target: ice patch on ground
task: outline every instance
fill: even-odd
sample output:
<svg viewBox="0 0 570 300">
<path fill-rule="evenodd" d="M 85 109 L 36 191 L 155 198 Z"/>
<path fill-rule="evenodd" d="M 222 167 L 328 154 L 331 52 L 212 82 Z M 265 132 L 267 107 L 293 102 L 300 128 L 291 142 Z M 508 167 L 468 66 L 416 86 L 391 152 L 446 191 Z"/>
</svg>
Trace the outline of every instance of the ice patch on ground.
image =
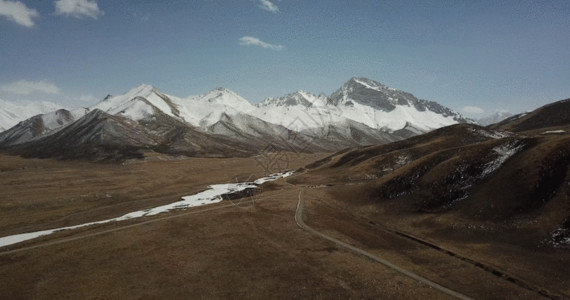
<svg viewBox="0 0 570 300">
<path fill-rule="evenodd" d="M 221 184 L 212 185 L 206 190 L 193 195 L 183 197 L 180 201 L 158 207 L 132 212 L 116 218 L 93 222 L 72 226 L 34 232 L 19 234 L 0 238 L 0 247 L 6 246 L 22 242 L 28 240 L 66 230 L 70 230 L 95 225 L 127 220 L 147 216 L 151 216 L 176 210 L 221 202 L 223 200 L 222 195 L 231 194 L 249 189 L 254 188 L 264 183 L 291 176 L 295 172 L 287 172 L 272 174 L 266 177 L 260 178 L 252 182 Z"/>
<path fill-rule="evenodd" d="M 544 134 L 542 135 L 550 134 L 562 134 L 567 132 L 564 130 L 551 130 L 549 131 L 545 131 L 540 134 Z"/>
</svg>

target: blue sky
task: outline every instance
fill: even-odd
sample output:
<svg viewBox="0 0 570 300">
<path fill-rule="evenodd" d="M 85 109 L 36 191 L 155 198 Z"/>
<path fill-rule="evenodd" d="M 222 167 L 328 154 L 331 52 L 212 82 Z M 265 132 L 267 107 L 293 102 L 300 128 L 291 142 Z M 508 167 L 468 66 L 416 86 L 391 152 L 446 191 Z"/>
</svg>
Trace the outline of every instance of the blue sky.
<svg viewBox="0 0 570 300">
<path fill-rule="evenodd" d="M 168 93 L 181 97 L 202 93 L 219 86 L 230 88 L 254 103 L 301 89 L 316 93 L 332 93 L 352 76 L 363 76 L 412 93 L 419 98 L 432 100 L 474 117 L 504 109 L 514 112 L 529 110 L 570 96 L 570 1 L 475 1 L 287 0 L 95 0 L 0 0 L 0 99 L 14 101 L 39 99 L 58 102 L 67 107 L 91 106 L 108 94 L 118 94 L 142 83 L 151 84 Z"/>
</svg>

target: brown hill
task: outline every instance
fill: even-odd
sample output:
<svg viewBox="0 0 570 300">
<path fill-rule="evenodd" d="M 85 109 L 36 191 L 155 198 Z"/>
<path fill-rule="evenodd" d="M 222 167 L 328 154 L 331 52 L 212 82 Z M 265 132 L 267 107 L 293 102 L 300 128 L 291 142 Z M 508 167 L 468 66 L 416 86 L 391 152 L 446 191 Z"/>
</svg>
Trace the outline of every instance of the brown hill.
<svg viewBox="0 0 570 300">
<path fill-rule="evenodd" d="M 570 293 L 565 282 L 569 281 L 570 247 L 570 134 L 551 126 L 556 123 L 565 128 L 566 124 L 547 122 L 544 128 L 521 125 L 515 128 L 531 128 L 523 134 L 496 131 L 475 125 L 461 124 L 448 127 L 402 141 L 384 145 L 355 148 L 341 151 L 309 165 L 303 175 L 289 179 L 291 183 L 322 189 L 326 205 L 314 206 L 314 215 L 326 210 L 355 217 L 382 228 L 468 261 L 502 278 L 523 278 L 525 286 L 534 286 L 533 290 L 549 289 L 548 297 L 557 299 Z M 326 225 L 329 230 L 347 231 L 338 225 L 340 219 Z"/>
<path fill-rule="evenodd" d="M 544 229 L 534 242 L 540 242 L 547 237 L 547 233 L 562 227 L 570 217 L 569 185 L 570 179 L 570 135 L 560 134 L 525 136 L 495 132 L 476 125 L 461 124 L 440 129 L 427 134 L 387 145 L 365 147 L 337 153 L 309 166 L 310 170 L 305 176 L 295 180 L 321 184 L 343 185 L 353 183 L 348 189 L 355 195 L 349 200 L 364 205 L 387 205 L 397 213 L 419 213 L 456 214 L 462 217 L 480 221 L 500 222 L 520 217 L 541 221 L 535 227 Z"/>
<path fill-rule="evenodd" d="M 491 129 L 498 130 L 505 130 L 517 132 L 536 130 L 543 130 L 554 127 L 567 127 L 570 123 L 570 98 L 552 103 L 539 108 L 529 113 L 525 113 L 513 116 L 493 125 L 489 126 Z"/>
</svg>

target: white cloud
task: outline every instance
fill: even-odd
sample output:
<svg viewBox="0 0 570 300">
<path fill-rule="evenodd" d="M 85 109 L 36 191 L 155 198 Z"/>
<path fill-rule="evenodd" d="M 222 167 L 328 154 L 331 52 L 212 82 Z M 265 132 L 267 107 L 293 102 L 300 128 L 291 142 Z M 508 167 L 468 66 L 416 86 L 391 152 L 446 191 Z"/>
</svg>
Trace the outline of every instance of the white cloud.
<svg viewBox="0 0 570 300">
<path fill-rule="evenodd" d="M 100 10 L 96 1 L 97 0 L 58 0 L 54 3 L 55 5 L 55 15 L 63 15 L 78 18 L 89 17 L 95 19 L 104 14 L 104 12 Z"/>
<path fill-rule="evenodd" d="M 33 81 L 21 80 L 12 83 L 6 84 L 0 87 L 1 91 L 10 93 L 18 95 L 28 95 L 36 93 L 51 94 L 60 94 L 60 89 L 55 85 L 51 83 L 44 81 Z"/>
<path fill-rule="evenodd" d="M 464 107 L 463 107 L 462 111 L 466 113 L 473 114 L 483 114 L 485 112 L 482 108 L 474 106 L 466 106 Z"/>
<path fill-rule="evenodd" d="M 264 10 L 274 13 L 275 13 L 279 12 L 279 8 L 273 3 L 269 0 L 259 0 L 259 7 Z"/>
<path fill-rule="evenodd" d="M 249 36 L 244 36 L 239 39 L 240 43 L 240 45 L 245 46 L 256 46 L 268 49 L 275 50 L 279 51 L 284 49 L 285 48 L 283 45 L 279 45 L 267 43 L 257 38 Z"/>
<path fill-rule="evenodd" d="M 14 22 L 22 26 L 29 27 L 33 27 L 34 23 L 33 18 L 39 17 L 38 12 L 34 9 L 28 8 L 26 5 L 19 1 L 10 1 L 0 0 L 0 16 L 4 16 L 9 20 Z"/>
</svg>

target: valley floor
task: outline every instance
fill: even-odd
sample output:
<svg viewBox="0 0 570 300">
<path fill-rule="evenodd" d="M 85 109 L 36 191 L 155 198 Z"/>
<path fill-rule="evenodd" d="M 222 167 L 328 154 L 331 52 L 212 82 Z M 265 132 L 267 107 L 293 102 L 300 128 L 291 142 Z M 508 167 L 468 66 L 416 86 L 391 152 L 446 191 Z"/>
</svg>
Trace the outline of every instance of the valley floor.
<svg viewBox="0 0 570 300">
<path fill-rule="evenodd" d="M 146 218 L 89 227 L 58 233 L 0 249 L 0 299 L 117 299 L 262 298 L 281 299 L 302 298 L 446 299 L 452 297 L 386 266 L 354 253 L 299 227 L 295 219 L 300 191 L 306 187 L 281 180 L 266 184 L 256 195 Z M 252 180 L 268 174 L 267 161 L 260 158 L 215 159 L 151 157 L 150 161 L 118 165 L 31 159 L 0 155 L 0 236 L 67 226 L 115 217 L 133 211 L 170 203 L 181 197 L 202 191 L 210 184 Z M 558 297 L 558 292 L 569 294 L 568 290 L 560 290 L 570 279 L 570 273 L 561 271 L 570 263 L 563 254 L 554 257 L 559 260 L 552 278 L 541 278 L 548 266 L 533 271 L 531 262 L 512 269 L 512 260 L 541 259 L 547 252 L 532 255 L 524 251 L 511 251 L 504 255 L 493 255 L 493 251 L 502 247 L 473 242 L 452 243 L 456 236 L 446 239 L 428 230 L 414 230 L 413 234 L 441 242 L 446 248 L 492 265 L 530 283 L 533 287 L 524 287 L 473 264 L 398 234 L 385 226 L 397 226 L 409 233 L 414 227 L 378 214 L 373 217 L 334 198 L 336 188 L 314 187 L 305 189 L 303 221 L 317 231 L 380 257 L 454 291 L 475 299 L 530 299 Z M 291 154 L 280 158 L 282 168 L 297 169 L 328 154 Z M 532 288 L 545 286 L 543 295 Z"/>
</svg>

